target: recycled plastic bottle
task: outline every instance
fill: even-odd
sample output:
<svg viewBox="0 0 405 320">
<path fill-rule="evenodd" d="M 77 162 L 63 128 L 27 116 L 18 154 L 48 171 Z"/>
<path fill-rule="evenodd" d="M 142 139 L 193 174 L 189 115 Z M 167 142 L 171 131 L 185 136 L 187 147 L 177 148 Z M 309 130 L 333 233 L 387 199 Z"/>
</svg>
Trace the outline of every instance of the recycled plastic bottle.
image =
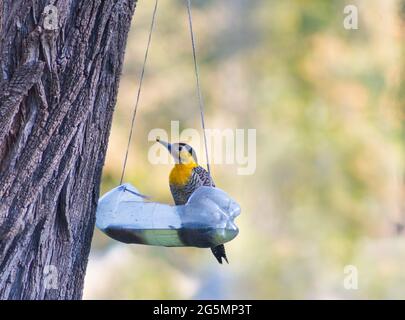
<svg viewBox="0 0 405 320">
<path fill-rule="evenodd" d="M 213 247 L 230 241 L 236 237 L 239 231 L 233 220 L 240 214 L 240 206 L 222 190 L 214 187 L 200 187 L 194 192 L 185 205 L 175 206 L 148 201 L 141 195 L 137 189 L 130 184 L 123 184 L 111 190 L 99 199 L 96 220 L 96 226 L 107 235 L 116 240 L 127 243 L 172 247 L 182 247 L 189 246 L 203 248 Z"/>
</svg>

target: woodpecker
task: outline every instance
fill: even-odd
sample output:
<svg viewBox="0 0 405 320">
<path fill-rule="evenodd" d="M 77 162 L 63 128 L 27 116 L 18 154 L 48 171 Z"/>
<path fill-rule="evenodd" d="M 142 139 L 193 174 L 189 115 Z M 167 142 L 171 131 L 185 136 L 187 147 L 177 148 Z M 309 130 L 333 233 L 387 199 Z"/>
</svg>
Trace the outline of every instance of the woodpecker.
<svg viewBox="0 0 405 320">
<path fill-rule="evenodd" d="M 176 205 L 182 205 L 186 204 L 188 200 L 195 190 L 202 186 L 208 186 L 215 187 L 213 180 L 209 173 L 202 167 L 198 165 L 197 157 L 192 147 L 184 143 L 176 143 L 172 144 L 161 140 L 159 138 L 155 140 L 163 145 L 173 157 L 175 161 L 175 165 L 170 174 L 169 179 L 170 188 L 174 201 Z M 212 253 L 220 264 L 222 264 L 222 258 L 229 264 L 226 254 L 224 245 L 219 245 L 211 248 Z"/>
</svg>

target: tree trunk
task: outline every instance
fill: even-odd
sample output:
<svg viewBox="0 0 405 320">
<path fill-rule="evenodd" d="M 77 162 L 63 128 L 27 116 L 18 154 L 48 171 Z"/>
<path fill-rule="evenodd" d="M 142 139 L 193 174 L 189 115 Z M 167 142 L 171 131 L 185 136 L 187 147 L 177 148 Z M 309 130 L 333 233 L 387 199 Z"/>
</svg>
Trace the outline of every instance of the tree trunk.
<svg viewBox="0 0 405 320">
<path fill-rule="evenodd" d="M 0 0 L 0 208 L 0 299 L 81 299 L 83 283 L 94 226 L 101 174 L 104 161 L 122 66 L 127 36 L 136 0 Z M 47 7 L 53 1 L 58 9 Z"/>
</svg>

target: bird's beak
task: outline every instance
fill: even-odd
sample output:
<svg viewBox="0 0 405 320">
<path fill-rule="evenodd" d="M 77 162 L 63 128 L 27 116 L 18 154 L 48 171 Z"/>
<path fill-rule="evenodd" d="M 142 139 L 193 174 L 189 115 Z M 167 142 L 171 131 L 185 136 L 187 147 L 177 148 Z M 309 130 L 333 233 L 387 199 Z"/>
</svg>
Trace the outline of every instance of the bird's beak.
<svg viewBox="0 0 405 320">
<path fill-rule="evenodd" d="M 155 140 L 164 146 L 168 149 L 169 153 L 171 153 L 171 144 L 167 142 L 163 141 L 158 138 Z"/>
<path fill-rule="evenodd" d="M 180 162 L 179 161 L 179 152 L 176 147 L 174 148 L 173 149 L 172 144 L 161 140 L 158 138 L 157 137 L 156 141 L 163 145 L 165 147 L 166 147 L 169 152 L 174 159 L 175 159 L 176 163 Z"/>
</svg>

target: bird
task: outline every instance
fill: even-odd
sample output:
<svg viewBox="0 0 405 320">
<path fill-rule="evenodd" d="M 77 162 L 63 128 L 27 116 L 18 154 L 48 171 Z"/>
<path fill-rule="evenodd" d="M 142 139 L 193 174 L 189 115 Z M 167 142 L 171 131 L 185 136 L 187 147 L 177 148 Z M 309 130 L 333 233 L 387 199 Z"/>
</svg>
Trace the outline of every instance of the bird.
<svg viewBox="0 0 405 320">
<path fill-rule="evenodd" d="M 208 186 L 215 187 L 214 181 L 208 171 L 199 165 L 196 154 L 192 147 L 185 143 L 168 143 L 157 138 L 156 141 L 164 146 L 174 158 L 175 164 L 169 175 L 169 183 L 171 194 L 176 205 L 182 205 L 186 204 L 191 195 L 201 186 Z M 221 265 L 224 259 L 229 264 L 224 245 L 223 244 L 211 248 L 212 253 Z"/>
</svg>

